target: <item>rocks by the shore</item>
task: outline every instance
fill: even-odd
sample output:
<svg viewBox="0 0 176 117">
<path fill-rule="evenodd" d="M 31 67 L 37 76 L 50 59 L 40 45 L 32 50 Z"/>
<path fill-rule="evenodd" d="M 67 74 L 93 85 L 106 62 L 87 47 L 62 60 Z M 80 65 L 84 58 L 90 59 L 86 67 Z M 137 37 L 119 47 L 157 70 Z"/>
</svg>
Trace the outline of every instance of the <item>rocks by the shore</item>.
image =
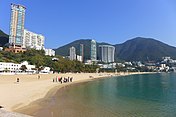
<svg viewBox="0 0 176 117">
<path fill-rule="evenodd" d="M 11 112 L 5 111 L 4 109 L 0 109 L 0 117 L 33 117 L 31 116 L 22 114 Z"/>
</svg>

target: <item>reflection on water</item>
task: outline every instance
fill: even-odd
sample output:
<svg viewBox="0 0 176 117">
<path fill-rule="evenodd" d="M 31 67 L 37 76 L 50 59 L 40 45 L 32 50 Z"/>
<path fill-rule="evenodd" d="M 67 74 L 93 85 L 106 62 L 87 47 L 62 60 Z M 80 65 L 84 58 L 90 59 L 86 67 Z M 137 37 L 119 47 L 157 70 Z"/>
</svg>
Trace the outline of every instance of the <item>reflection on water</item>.
<svg viewBox="0 0 176 117">
<path fill-rule="evenodd" d="M 155 74 L 137 75 L 125 76 L 121 77 L 99 80 L 82 84 L 76 86 L 72 86 L 63 90 L 58 92 L 49 102 L 46 107 L 37 112 L 36 115 L 41 116 L 41 114 L 46 116 L 77 117 L 176 117 L 176 74 L 172 73 L 168 74 L 164 73 L 162 74 Z"/>
</svg>

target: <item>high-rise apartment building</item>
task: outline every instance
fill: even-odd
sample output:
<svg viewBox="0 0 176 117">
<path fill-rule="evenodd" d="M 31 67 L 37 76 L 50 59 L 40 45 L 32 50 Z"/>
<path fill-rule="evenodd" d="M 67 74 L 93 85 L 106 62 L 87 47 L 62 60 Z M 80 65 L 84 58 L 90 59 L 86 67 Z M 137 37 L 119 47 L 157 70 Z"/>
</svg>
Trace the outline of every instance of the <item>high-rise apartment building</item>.
<svg viewBox="0 0 176 117">
<path fill-rule="evenodd" d="M 99 48 L 99 56 L 101 61 L 107 63 L 114 62 L 114 59 L 115 47 L 110 45 L 100 45 Z"/>
<path fill-rule="evenodd" d="M 37 50 L 45 49 L 44 48 L 44 43 L 45 37 L 43 35 L 34 33 L 34 32 L 29 31 L 25 29 L 24 28 L 23 44 L 25 48 L 33 48 Z"/>
<path fill-rule="evenodd" d="M 95 40 L 91 40 L 91 53 L 90 51 L 91 55 L 90 53 L 91 57 L 90 56 L 91 60 L 92 61 L 96 61 L 97 60 L 97 56 L 96 45 L 96 41 Z"/>
<path fill-rule="evenodd" d="M 70 49 L 70 57 L 69 55 L 70 60 L 76 60 L 76 51 L 75 47 L 72 46 Z"/>
<path fill-rule="evenodd" d="M 84 45 L 82 44 L 80 44 L 80 54 L 82 62 L 81 60 L 82 63 L 84 60 Z"/>
<path fill-rule="evenodd" d="M 26 9 L 25 7 L 21 5 L 11 4 L 11 15 L 10 30 L 9 41 L 10 45 L 9 48 L 6 48 L 5 51 L 8 51 L 16 53 L 23 52 L 27 49 L 33 48 L 37 50 L 45 50 L 45 54 L 50 56 L 54 56 L 55 55 L 55 51 L 51 49 L 45 49 L 44 47 L 44 43 L 45 37 L 43 35 L 34 33 L 34 32 L 29 31 L 25 29 L 24 30 L 25 13 Z"/>
<path fill-rule="evenodd" d="M 10 29 L 9 42 L 12 47 L 13 45 L 14 49 L 16 46 L 21 47 L 23 47 L 23 40 L 24 26 L 25 16 L 25 12 L 26 8 L 25 7 L 21 5 L 11 4 L 11 14 Z"/>
</svg>

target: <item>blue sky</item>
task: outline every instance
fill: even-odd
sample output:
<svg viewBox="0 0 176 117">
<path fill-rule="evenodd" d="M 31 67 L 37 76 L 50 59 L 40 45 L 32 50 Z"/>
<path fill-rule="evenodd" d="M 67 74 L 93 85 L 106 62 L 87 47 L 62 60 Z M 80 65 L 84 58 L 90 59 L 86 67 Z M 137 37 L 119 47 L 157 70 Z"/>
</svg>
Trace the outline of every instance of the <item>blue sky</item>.
<svg viewBox="0 0 176 117">
<path fill-rule="evenodd" d="M 116 44 L 121 43 L 138 36 L 143 37 L 147 37 L 154 38 L 161 41 L 171 45 L 176 46 L 176 0 L 0 0 L 0 27 L 5 33 L 9 34 L 10 12 L 10 4 L 13 3 L 25 5 L 26 7 L 25 28 L 31 31 L 42 34 L 46 37 L 45 43 L 45 47 L 50 48 L 56 48 L 73 41 L 79 39 L 94 39 L 99 42 L 107 42 L 112 44 Z"/>
</svg>

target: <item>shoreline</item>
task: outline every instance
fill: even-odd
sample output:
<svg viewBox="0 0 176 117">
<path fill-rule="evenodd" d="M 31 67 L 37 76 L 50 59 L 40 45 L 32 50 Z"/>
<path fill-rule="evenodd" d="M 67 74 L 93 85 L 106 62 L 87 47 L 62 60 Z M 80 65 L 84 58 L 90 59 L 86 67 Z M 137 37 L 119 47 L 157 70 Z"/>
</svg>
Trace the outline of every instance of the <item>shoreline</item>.
<svg viewBox="0 0 176 117">
<path fill-rule="evenodd" d="M 30 91 L 29 95 L 27 97 L 23 97 L 26 93 L 24 94 L 24 92 L 20 92 L 19 94 L 24 95 L 21 98 L 27 98 L 25 99 L 19 100 L 21 99 L 16 99 L 16 102 L 11 103 L 8 105 L 3 107 L 5 107 L 4 109 L 9 111 L 18 112 L 20 112 L 17 110 L 23 109 L 27 107 L 31 106 L 32 103 L 39 102 L 42 100 L 52 97 L 58 90 L 62 90 L 62 88 L 72 85 L 82 83 L 91 81 L 101 79 L 107 78 L 115 76 L 123 76 L 137 74 L 150 74 L 154 72 L 134 72 L 132 73 L 116 73 L 118 74 L 112 73 L 90 73 L 68 74 L 54 74 L 42 75 L 40 76 L 44 78 L 41 81 L 36 78 L 35 78 L 31 81 L 32 80 L 27 81 L 28 77 L 26 80 L 25 85 L 20 87 L 25 88 L 31 86 L 43 83 L 46 83 L 46 85 L 44 84 L 41 85 L 41 89 L 43 87 L 44 89 L 39 91 L 35 91 L 39 88 L 40 90 L 40 87 L 34 86 L 36 87 L 31 87 L 32 89 L 34 88 L 38 88 L 35 90 L 30 90 L 29 93 Z M 51 80 L 53 79 L 48 77 L 53 77 L 55 76 L 64 76 L 62 77 L 69 76 L 74 76 L 73 82 L 69 83 L 65 83 L 61 85 L 58 83 L 53 83 Z M 0 105 L 4 106 L 3 105 L 0 97 Z M 31 75 L 34 77 L 39 76 L 37 75 Z M 9 86 L 8 82 L 6 85 L 6 83 L 4 85 Z M 9 77 L 11 76 L 7 76 L 5 77 Z M 92 77 L 94 78 L 90 78 L 90 76 Z M 20 84 L 16 84 L 14 85 L 18 85 Z M 2 93 L 1 91 L 0 89 L 0 93 Z M 23 89 L 23 90 L 24 91 L 26 89 Z M 31 93 L 31 91 L 32 91 L 34 92 Z M 19 96 L 15 97 L 18 98 L 18 97 Z M 0 80 L 1 82 L 1 78 Z M 36 82 L 38 83 L 35 83 Z M 47 90 L 44 90 L 45 89 Z M 7 100 L 6 101 L 7 103 Z"/>
</svg>

